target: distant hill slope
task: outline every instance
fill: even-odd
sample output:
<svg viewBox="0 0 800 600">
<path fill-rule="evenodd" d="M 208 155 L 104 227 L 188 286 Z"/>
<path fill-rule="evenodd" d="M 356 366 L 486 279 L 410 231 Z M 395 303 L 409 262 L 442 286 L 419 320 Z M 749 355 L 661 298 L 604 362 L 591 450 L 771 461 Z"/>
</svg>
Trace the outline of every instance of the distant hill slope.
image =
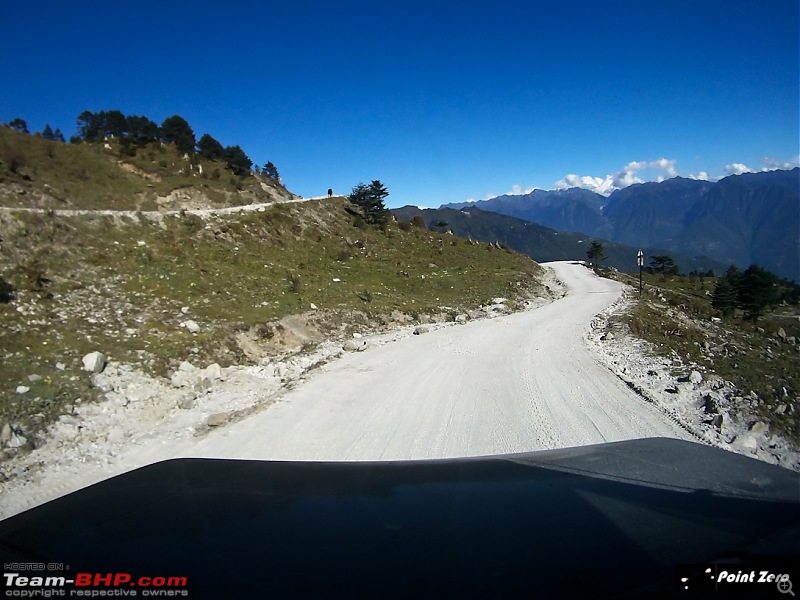
<svg viewBox="0 0 800 600">
<path fill-rule="evenodd" d="M 421 209 L 413 205 L 391 210 L 399 220 L 409 220 L 418 215 L 424 218 L 427 228 L 443 221 L 456 235 L 486 242 L 498 242 L 529 256 L 538 262 L 558 260 L 586 260 L 586 251 L 593 238 L 603 242 L 608 259 L 602 265 L 614 267 L 621 271 L 631 272 L 636 270 L 636 257 L 639 248 L 607 241 L 581 233 L 561 232 L 521 219 L 488 211 L 482 211 L 472 204 L 461 210 L 447 209 Z M 667 250 L 649 247 L 643 247 L 646 256 L 670 254 L 685 273 L 693 271 L 705 272 L 711 269 L 718 273 L 725 269 L 727 265 L 705 257 L 691 257 L 681 253 L 671 253 Z"/>
<path fill-rule="evenodd" d="M 800 281 L 800 168 L 789 171 L 774 171 L 731 176 L 715 182 L 679 178 L 635 185 L 616 191 L 608 199 L 587 190 L 576 189 L 553 191 L 535 190 L 529 194 L 517 196 L 502 196 L 472 204 L 484 210 L 514 216 L 561 231 L 578 231 L 626 245 L 664 248 L 671 253 L 683 253 L 693 256 L 705 255 L 724 264 L 734 263 L 742 267 L 757 263 L 781 276 Z M 445 205 L 441 208 L 463 208 L 463 204 Z"/>
</svg>

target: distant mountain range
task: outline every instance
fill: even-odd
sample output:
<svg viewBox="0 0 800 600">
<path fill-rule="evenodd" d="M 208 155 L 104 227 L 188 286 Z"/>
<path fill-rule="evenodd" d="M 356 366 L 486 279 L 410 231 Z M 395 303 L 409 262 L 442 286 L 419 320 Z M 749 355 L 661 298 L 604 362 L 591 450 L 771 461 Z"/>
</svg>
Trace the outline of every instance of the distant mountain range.
<svg viewBox="0 0 800 600">
<path fill-rule="evenodd" d="M 663 181 L 633 185 L 616 191 L 607 198 L 590 191 L 576 188 L 552 191 L 536 190 L 526 195 L 506 195 L 479 202 L 442 205 L 442 209 L 471 207 L 515 217 L 562 232 L 580 232 L 586 235 L 637 248 L 662 248 L 674 256 L 678 253 L 691 257 L 705 256 L 725 265 L 735 264 L 743 268 L 756 263 L 783 277 L 800 281 L 800 167 L 790 171 L 782 170 L 730 176 L 716 182 L 701 181 L 677 177 Z"/>
<path fill-rule="evenodd" d="M 498 242 L 529 256 L 538 262 L 558 260 L 586 260 L 586 251 L 593 238 L 603 242 L 608 259 L 601 264 L 629 272 L 636 270 L 637 247 L 610 242 L 580 233 L 561 232 L 518 218 L 482 210 L 471 204 L 461 210 L 447 208 L 437 209 L 421 209 L 413 205 L 391 210 L 398 220 L 407 221 L 418 215 L 423 218 L 427 227 L 435 227 L 440 223 L 447 223 L 444 227 L 459 236 L 491 243 Z M 648 257 L 669 254 L 686 274 L 692 271 L 706 272 L 713 269 L 718 275 L 728 266 L 707 257 L 697 258 L 656 248 L 646 247 L 643 250 Z"/>
</svg>

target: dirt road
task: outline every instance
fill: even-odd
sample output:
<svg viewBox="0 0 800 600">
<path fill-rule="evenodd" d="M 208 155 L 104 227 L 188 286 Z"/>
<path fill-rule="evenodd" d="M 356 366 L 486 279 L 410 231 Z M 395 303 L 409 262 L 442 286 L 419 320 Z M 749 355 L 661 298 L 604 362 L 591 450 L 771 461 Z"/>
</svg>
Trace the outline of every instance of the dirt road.
<svg viewBox="0 0 800 600">
<path fill-rule="evenodd" d="M 597 277 L 580 265 L 555 263 L 550 265 L 568 288 L 567 295 L 543 308 L 435 331 L 364 352 L 352 354 L 334 363 L 265 412 L 210 434 L 182 455 L 187 456 L 309 460 L 379 460 L 470 456 L 528 451 L 644 437 L 661 436 L 689 439 L 686 433 L 656 408 L 642 400 L 592 356 L 582 337 L 592 317 L 614 301 L 621 291 L 618 283 Z"/>
</svg>

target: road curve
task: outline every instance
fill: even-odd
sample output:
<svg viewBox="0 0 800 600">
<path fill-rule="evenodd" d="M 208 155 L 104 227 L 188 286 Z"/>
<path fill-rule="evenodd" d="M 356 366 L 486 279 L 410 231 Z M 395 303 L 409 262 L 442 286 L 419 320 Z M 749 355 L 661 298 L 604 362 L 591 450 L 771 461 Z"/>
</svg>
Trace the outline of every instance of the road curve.
<svg viewBox="0 0 800 600">
<path fill-rule="evenodd" d="M 502 454 L 657 436 L 689 439 L 686 433 L 656 408 L 642 400 L 592 356 L 582 337 L 592 317 L 619 298 L 621 284 L 597 277 L 583 266 L 562 262 L 548 265 L 569 288 L 566 296 L 546 306 L 521 313 L 446 328 L 411 337 L 364 352 L 351 354 L 329 365 L 268 410 L 206 436 L 183 456 L 295 460 L 376 460 L 421 459 Z"/>
</svg>

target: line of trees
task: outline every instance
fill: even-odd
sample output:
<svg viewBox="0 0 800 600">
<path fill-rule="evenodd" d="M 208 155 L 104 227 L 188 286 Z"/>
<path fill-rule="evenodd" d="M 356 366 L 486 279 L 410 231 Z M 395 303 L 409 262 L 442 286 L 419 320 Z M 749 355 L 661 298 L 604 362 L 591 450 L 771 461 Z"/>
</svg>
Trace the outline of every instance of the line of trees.
<svg viewBox="0 0 800 600">
<path fill-rule="evenodd" d="M 60 129 L 53 130 L 49 123 L 47 123 L 41 132 L 36 132 L 36 134 L 50 141 L 65 142 L 65 139 Z M 7 127 L 21 133 L 28 134 L 30 133 L 26 121 L 20 118 L 14 118 L 5 125 Z"/>
<path fill-rule="evenodd" d="M 236 175 L 243 176 L 249 174 L 252 170 L 277 181 L 280 177 L 273 162 L 267 162 L 262 169 L 255 165 L 239 145 L 224 146 L 209 134 L 203 134 L 197 141 L 194 131 L 187 121 L 179 115 L 173 115 L 167 118 L 159 125 L 147 117 L 139 115 L 125 115 L 118 110 L 92 112 L 87 110 L 81 113 L 76 120 L 77 134 L 70 138 L 70 143 L 99 142 L 112 138 L 118 140 L 124 153 L 135 156 L 137 150 L 153 143 L 173 143 L 179 152 L 188 155 L 197 155 L 206 159 L 224 162 Z M 48 140 L 64 142 L 64 137 L 59 129 L 53 130 L 48 123 L 39 135 Z M 7 127 L 22 133 L 29 133 L 27 124 L 23 119 L 15 118 L 7 123 Z"/>
<path fill-rule="evenodd" d="M 744 311 L 744 319 L 755 321 L 762 315 L 765 308 L 785 302 L 789 304 L 795 304 L 800 301 L 800 286 L 786 279 L 781 279 L 769 271 L 757 265 L 753 264 L 743 272 L 735 266 L 729 267 L 723 276 L 717 281 L 711 300 L 712 306 L 728 317 L 736 308 Z"/>
</svg>

